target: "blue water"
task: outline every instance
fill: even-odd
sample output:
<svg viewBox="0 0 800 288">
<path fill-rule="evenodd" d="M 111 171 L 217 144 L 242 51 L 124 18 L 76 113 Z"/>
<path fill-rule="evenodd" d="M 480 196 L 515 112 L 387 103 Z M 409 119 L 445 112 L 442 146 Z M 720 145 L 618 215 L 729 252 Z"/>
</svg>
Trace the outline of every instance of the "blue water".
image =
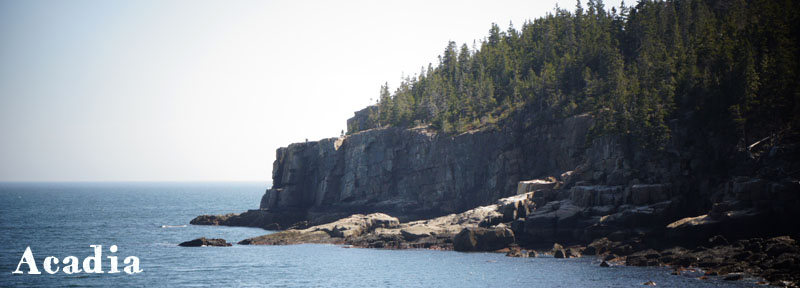
<svg viewBox="0 0 800 288">
<path fill-rule="evenodd" d="M 565 259 L 543 258 L 510 258 L 496 253 L 464 253 L 448 251 L 356 249 L 325 245 L 202 247 L 197 248 L 177 247 L 178 243 L 204 236 L 224 239 L 234 243 L 246 238 L 265 234 L 270 232 L 255 228 L 194 226 L 161 229 L 161 225 L 184 225 L 197 215 L 239 212 L 257 207 L 264 189 L 270 185 L 263 183 L 0 183 L 0 286 L 70 286 L 74 287 L 97 286 L 199 286 L 357 287 L 641 287 L 644 282 L 652 280 L 662 287 L 751 287 L 755 281 L 726 282 L 721 280 L 699 280 L 692 277 L 669 275 L 670 270 L 662 268 L 626 267 L 600 268 L 596 258 Z M 103 269 L 108 272 L 110 265 L 106 256 L 115 255 L 122 259 L 128 256 L 138 256 L 144 272 L 137 274 L 46 274 L 40 264 L 46 256 L 65 257 L 71 255 L 82 259 L 92 254 L 91 244 L 103 245 Z M 31 247 L 42 275 L 12 275 L 27 245 Z M 109 245 L 118 245 L 119 251 L 113 254 L 108 251 Z"/>
</svg>

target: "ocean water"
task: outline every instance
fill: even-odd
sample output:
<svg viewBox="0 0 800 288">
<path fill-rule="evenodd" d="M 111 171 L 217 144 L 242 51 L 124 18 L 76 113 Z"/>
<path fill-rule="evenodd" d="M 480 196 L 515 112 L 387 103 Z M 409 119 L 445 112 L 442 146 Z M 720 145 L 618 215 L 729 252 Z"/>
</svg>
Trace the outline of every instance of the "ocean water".
<svg viewBox="0 0 800 288">
<path fill-rule="evenodd" d="M 246 238 L 266 234 L 271 232 L 255 228 L 201 226 L 187 225 L 196 215 L 238 212 L 257 207 L 261 196 L 268 183 L 0 183 L 0 287 L 61 286 L 77 287 L 110 286 L 157 287 L 195 286 L 340 287 L 641 287 L 645 281 L 654 281 L 661 287 L 754 287 L 755 280 L 728 282 L 719 279 L 701 280 L 687 276 L 672 276 L 667 268 L 619 267 L 602 268 L 598 266 L 599 260 L 593 257 L 575 259 L 533 258 L 512 258 L 496 253 L 465 253 L 449 251 L 361 249 L 327 245 L 201 247 L 178 247 L 178 243 L 201 237 L 222 238 L 234 243 Z M 61 258 L 72 255 L 82 260 L 93 253 L 92 244 L 103 245 L 103 271 L 109 271 L 110 263 L 106 256 L 119 256 L 120 267 L 125 256 L 138 256 L 143 272 L 138 274 L 46 274 L 41 264 L 46 255 Z M 12 274 L 27 246 L 30 246 L 42 275 Z M 110 244 L 120 248 L 115 254 L 108 251 Z M 162 225 L 177 226 L 163 229 Z"/>
</svg>

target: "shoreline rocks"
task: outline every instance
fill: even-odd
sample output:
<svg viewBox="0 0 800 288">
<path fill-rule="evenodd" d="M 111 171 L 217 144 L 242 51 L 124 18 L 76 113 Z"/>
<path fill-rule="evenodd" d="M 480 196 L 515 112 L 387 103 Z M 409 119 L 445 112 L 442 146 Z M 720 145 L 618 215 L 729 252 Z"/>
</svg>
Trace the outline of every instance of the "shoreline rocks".
<svg viewBox="0 0 800 288">
<path fill-rule="evenodd" d="M 795 240 L 789 237 L 757 238 L 743 238 L 741 234 L 724 233 L 708 236 L 713 232 L 727 232 L 733 227 L 745 230 L 760 224 L 765 214 L 754 208 L 731 203 L 718 205 L 708 214 L 674 220 L 675 210 L 682 202 L 677 198 L 655 203 L 646 202 L 664 200 L 653 195 L 670 188 L 672 184 L 639 186 L 634 190 L 638 195 L 635 202 L 645 206 L 635 206 L 631 196 L 625 196 L 630 189 L 600 186 L 578 186 L 562 189 L 550 189 L 561 184 L 557 182 L 541 189 L 497 200 L 494 204 L 478 207 L 461 213 L 420 220 L 403 222 L 398 218 L 383 213 L 355 214 L 324 224 L 307 221 L 292 222 L 305 217 L 288 214 L 275 216 L 274 211 L 261 209 L 248 211 L 244 213 L 215 216 L 198 216 L 191 224 L 208 225 L 244 224 L 267 229 L 291 228 L 279 232 L 243 240 L 238 244 L 255 245 L 286 245 L 308 243 L 347 245 L 353 247 L 395 249 L 410 249 L 414 248 L 465 251 L 490 251 L 506 253 L 508 257 L 537 257 L 536 248 L 552 245 L 548 251 L 538 250 L 559 258 L 572 258 L 595 254 L 606 265 L 649 266 L 671 266 L 677 269 L 702 269 L 710 273 L 735 280 L 747 275 L 762 277 L 773 283 L 798 283 L 800 279 L 800 250 Z M 555 241 L 563 241 L 570 246 L 559 245 Z M 282 216 L 281 225 L 274 222 Z M 271 222 L 270 226 L 262 227 L 265 222 Z"/>
<path fill-rule="evenodd" d="M 760 238 L 740 239 L 728 243 L 723 236 L 719 235 L 707 239 L 706 246 L 699 246 L 691 249 L 678 246 L 661 249 L 654 249 L 642 244 L 640 239 L 632 239 L 624 241 L 612 241 L 607 238 L 597 239 L 587 246 L 586 254 L 595 255 L 602 260 L 601 266 L 605 267 L 611 263 L 616 262 L 629 266 L 671 266 L 674 270 L 673 275 L 680 275 L 682 271 L 699 269 L 704 272 L 706 276 L 719 276 L 723 279 L 731 281 L 743 279 L 747 275 L 763 278 L 774 285 L 781 286 L 792 286 L 800 282 L 800 245 L 797 240 L 788 236 L 783 236 L 764 239 Z"/>
</svg>

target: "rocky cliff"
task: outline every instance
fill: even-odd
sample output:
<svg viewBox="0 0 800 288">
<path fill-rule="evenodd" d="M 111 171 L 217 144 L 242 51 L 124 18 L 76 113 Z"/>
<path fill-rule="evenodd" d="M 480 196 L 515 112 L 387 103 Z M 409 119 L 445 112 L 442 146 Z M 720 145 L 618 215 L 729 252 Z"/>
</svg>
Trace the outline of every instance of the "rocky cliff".
<svg viewBox="0 0 800 288">
<path fill-rule="evenodd" d="M 798 183 L 785 173 L 777 176 L 760 172 L 765 167 L 796 170 L 797 149 L 792 145 L 776 145 L 763 155 L 747 157 L 730 145 L 715 137 L 702 137 L 687 124 L 689 119 L 671 121 L 673 136 L 669 145 L 659 150 L 644 148 L 625 136 L 592 136 L 593 118 L 588 115 L 543 120 L 521 112 L 499 125 L 458 135 L 445 135 L 424 127 L 408 129 L 376 128 L 341 137 L 294 144 L 278 149 L 273 167 L 273 187 L 264 194 L 259 209 L 233 215 L 199 217 L 191 223 L 251 226 L 273 229 L 300 228 L 332 222 L 353 214 L 386 213 L 406 222 L 461 212 L 518 194 L 536 192 L 527 211 L 504 220 L 522 222 L 516 224 L 519 240 L 529 242 L 585 242 L 617 232 L 631 235 L 657 231 L 662 235 L 669 224 L 683 218 L 708 214 L 708 221 L 676 223 L 668 230 L 675 239 L 693 234 L 678 232 L 697 230 L 689 224 L 715 224 L 713 231 L 729 229 L 712 219 L 743 219 L 752 216 L 773 219 L 793 219 L 796 213 L 790 207 L 798 204 Z M 796 233 L 797 229 L 781 224 L 770 228 L 775 234 Z M 364 122 L 365 111 L 359 111 L 349 124 Z"/>
<path fill-rule="evenodd" d="M 259 208 L 239 214 L 205 215 L 193 219 L 191 224 L 249 226 L 288 231 L 249 239 L 241 244 L 335 243 L 370 247 L 493 250 L 499 247 L 539 247 L 550 247 L 554 242 L 588 246 L 560 255 L 604 254 L 607 259 L 632 265 L 677 265 L 681 267 L 711 265 L 729 273 L 741 271 L 778 281 L 799 279 L 800 251 L 796 241 L 788 238 L 761 239 L 785 235 L 800 236 L 800 182 L 796 179 L 800 170 L 800 136 L 793 131 L 750 145 L 744 150 L 709 131 L 693 130 L 691 118 L 671 121 L 671 142 L 660 149 L 646 148 L 624 135 L 593 136 L 594 119 L 588 115 L 544 120 L 523 112 L 496 126 L 457 135 L 437 133 L 427 127 L 370 129 L 338 138 L 294 144 L 278 149 L 273 167 L 273 186 L 263 196 Z M 772 264 L 762 267 L 752 261 L 720 256 L 729 251 L 741 252 L 760 245 L 784 245 L 788 254 L 777 260 L 767 249 L 747 251 Z M 672 247 L 700 247 L 710 245 L 714 249 L 676 250 Z M 374 227 L 375 219 L 396 219 L 385 225 Z"/>
</svg>

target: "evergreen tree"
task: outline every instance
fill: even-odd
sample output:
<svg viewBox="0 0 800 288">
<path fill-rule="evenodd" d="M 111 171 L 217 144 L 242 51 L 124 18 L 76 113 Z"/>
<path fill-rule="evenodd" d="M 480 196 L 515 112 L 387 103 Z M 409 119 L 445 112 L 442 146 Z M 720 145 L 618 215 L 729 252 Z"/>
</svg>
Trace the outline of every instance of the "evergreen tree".
<svg viewBox="0 0 800 288">
<path fill-rule="evenodd" d="M 798 60 L 800 37 L 800 6 L 793 1 L 741 0 L 717 1 L 695 0 L 640 1 L 633 7 L 624 5 L 607 10 L 602 0 L 589 0 L 585 6 L 578 0 L 574 13 L 560 8 L 544 17 L 525 22 L 519 31 L 510 23 L 505 32 L 493 23 L 479 47 L 468 48 L 450 41 L 436 66 L 430 64 L 415 77 L 407 77 L 391 95 L 387 83 L 382 86 L 377 108 L 371 117 L 379 126 L 390 125 L 404 127 L 426 123 L 447 133 L 458 133 L 477 128 L 491 127 L 495 122 L 515 113 L 532 113 L 542 117 L 566 117 L 581 113 L 591 113 L 597 120 L 594 132 L 598 134 L 611 133 L 630 135 L 637 143 L 654 148 L 662 147 L 672 135 L 667 123 L 672 119 L 691 115 L 705 129 L 736 135 L 743 147 L 757 139 L 800 125 L 800 64 Z"/>
</svg>

